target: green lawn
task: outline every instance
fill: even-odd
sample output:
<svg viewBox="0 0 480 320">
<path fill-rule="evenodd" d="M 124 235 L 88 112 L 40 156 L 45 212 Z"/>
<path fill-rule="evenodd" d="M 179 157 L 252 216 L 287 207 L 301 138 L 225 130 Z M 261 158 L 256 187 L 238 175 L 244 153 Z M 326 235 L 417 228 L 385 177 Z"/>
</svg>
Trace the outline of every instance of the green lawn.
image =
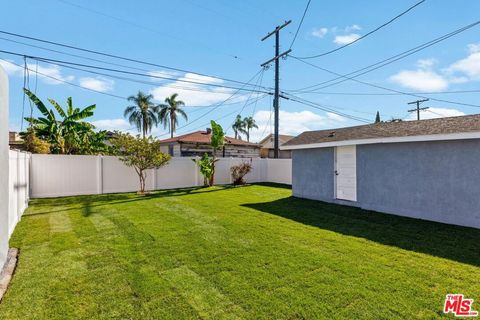
<svg viewBox="0 0 480 320">
<path fill-rule="evenodd" d="M 0 319 L 295 319 L 386 319 L 441 318 L 445 294 L 462 292 L 466 297 L 476 299 L 474 307 L 480 311 L 480 230 L 457 227 L 364 211 L 358 209 L 293 198 L 290 189 L 276 185 L 253 185 L 237 188 L 229 187 L 201 188 L 162 191 L 149 196 L 122 194 L 33 200 L 12 238 L 11 246 L 21 248 L 19 263 L 12 283 L 0 307 Z"/>
</svg>

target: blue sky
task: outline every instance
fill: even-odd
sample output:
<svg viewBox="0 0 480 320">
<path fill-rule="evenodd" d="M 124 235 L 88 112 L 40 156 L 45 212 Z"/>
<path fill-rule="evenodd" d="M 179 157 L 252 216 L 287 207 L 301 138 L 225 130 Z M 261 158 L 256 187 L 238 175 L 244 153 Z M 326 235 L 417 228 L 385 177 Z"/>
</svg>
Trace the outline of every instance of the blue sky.
<svg viewBox="0 0 480 320">
<path fill-rule="evenodd" d="M 214 0 L 142 1 L 20 0 L 5 2 L 0 13 L 0 30 L 31 36 L 224 78 L 246 81 L 261 70 L 259 65 L 273 56 L 273 38 L 260 42 L 263 36 L 285 20 L 291 19 L 292 23 L 281 32 L 282 50 L 289 48 L 307 1 L 226 1 Z M 260 128 L 253 133 L 254 140 L 271 131 L 271 101 L 269 95 L 251 104 L 263 95 L 238 94 L 227 104 L 209 112 L 213 108 L 198 108 L 225 100 L 234 90 L 137 77 L 151 84 L 139 84 L 39 62 L 38 71 L 77 85 L 124 97 L 134 94 L 139 90 L 153 93 L 159 102 L 168 94 L 177 92 L 186 104 L 191 124 L 181 123 L 177 134 L 205 128 L 210 119 L 218 119 L 225 129 L 230 127 L 235 115 L 241 111 L 243 116 L 254 116 Z M 473 0 L 446 1 L 428 0 L 409 13 L 372 35 L 348 47 L 326 56 L 307 61 L 314 64 L 344 74 L 392 56 L 457 29 L 480 19 L 480 2 Z M 475 90 L 480 89 L 480 25 L 447 40 L 358 78 L 362 81 L 406 92 L 437 92 Z M 312 1 L 291 53 L 299 57 L 313 55 L 333 49 L 366 33 L 413 5 L 415 1 Z M 397 118 L 412 119 L 407 103 L 417 98 L 405 95 L 341 95 L 337 93 L 392 93 L 355 82 L 347 81 L 313 93 L 302 93 L 301 97 L 350 115 L 373 120 L 378 109 L 384 119 Z M 128 101 L 81 89 L 30 73 L 30 88 L 34 88 L 37 80 L 37 95 L 43 100 L 51 98 L 63 103 L 70 95 L 78 108 L 96 103 L 98 109 L 92 119 L 98 128 L 132 130 L 122 116 Z M 303 131 L 361 124 L 357 121 L 303 105 L 293 101 L 281 100 L 280 133 L 297 134 Z M 281 61 L 281 89 L 287 92 L 332 79 L 332 75 L 290 58 Z M 239 86 L 216 79 L 135 64 L 1 35 L 6 38 L 143 69 L 170 77 L 224 85 Z M 0 60 L 10 76 L 10 129 L 17 130 L 21 127 L 23 70 Z M 422 118 L 479 113 L 478 107 L 429 100 L 425 105 L 432 111 L 423 113 Z M 0 49 L 56 59 L 98 65 L 102 64 L 30 47 L 0 39 Z M 478 93 L 444 93 L 427 95 L 434 98 L 469 104 L 480 105 Z M 257 76 L 253 81 L 268 87 L 273 86 L 273 67 Z M 24 59 L 0 53 L 0 58 L 22 65 Z M 166 130 L 159 128 L 152 133 L 163 138 Z M 37 69 L 35 60 L 27 60 L 31 69 Z M 31 112 L 27 102 L 24 113 Z"/>
</svg>

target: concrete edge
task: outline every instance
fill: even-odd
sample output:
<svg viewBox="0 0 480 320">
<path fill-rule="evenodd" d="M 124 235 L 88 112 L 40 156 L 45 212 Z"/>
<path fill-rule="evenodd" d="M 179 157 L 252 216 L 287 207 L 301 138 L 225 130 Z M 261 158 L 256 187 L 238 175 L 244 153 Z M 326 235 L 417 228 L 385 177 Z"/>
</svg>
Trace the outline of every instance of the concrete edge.
<svg viewBox="0 0 480 320">
<path fill-rule="evenodd" d="M 3 297 L 14 274 L 18 259 L 19 251 L 19 249 L 15 248 L 10 248 L 8 251 L 6 263 L 0 273 L 0 304 L 1 302 Z"/>
</svg>

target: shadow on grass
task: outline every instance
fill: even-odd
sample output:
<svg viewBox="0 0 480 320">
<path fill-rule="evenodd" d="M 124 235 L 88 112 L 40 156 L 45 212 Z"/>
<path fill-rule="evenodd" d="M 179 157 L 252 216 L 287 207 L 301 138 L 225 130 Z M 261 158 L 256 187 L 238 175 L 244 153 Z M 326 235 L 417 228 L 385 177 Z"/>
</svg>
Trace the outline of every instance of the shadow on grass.
<svg viewBox="0 0 480 320">
<path fill-rule="evenodd" d="M 462 227 L 386 214 L 345 206 L 292 197 L 289 197 L 270 202 L 246 204 L 244 206 L 267 213 L 290 219 L 308 225 L 350 236 L 360 237 L 386 245 L 393 246 L 407 250 L 432 255 L 480 267 L 480 230 L 472 228 Z"/>
<path fill-rule="evenodd" d="M 222 185 L 213 187 L 195 187 L 160 190 L 155 191 L 142 195 L 135 193 L 117 193 L 97 195 L 86 195 L 51 198 L 35 199 L 31 201 L 31 205 L 37 209 L 33 212 L 28 212 L 23 216 L 27 217 L 74 210 L 81 210 L 83 216 L 88 217 L 94 212 L 94 208 L 107 205 L 110 206 L 133 202 L 144 201 L 165 197 L 178 196 L 183 196 L 197 194 L 203 194 L 231 189 L 238 187 L 231 185 Z M 54 209 L 57 205 L 60 209 Z M 251 185 L 245 185 L 244 187 L 248 187 Z"/>
</svg>

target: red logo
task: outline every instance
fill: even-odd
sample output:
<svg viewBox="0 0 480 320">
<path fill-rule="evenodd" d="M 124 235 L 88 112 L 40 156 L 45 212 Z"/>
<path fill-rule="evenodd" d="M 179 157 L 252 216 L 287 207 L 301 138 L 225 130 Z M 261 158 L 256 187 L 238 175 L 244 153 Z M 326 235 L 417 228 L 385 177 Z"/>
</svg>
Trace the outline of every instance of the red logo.
<svg viewBox="0 0 480 320">
<path fill-rule="evenodd" d="M 463 317 L 474 317 L 478 316 L 478 312 L 472 309 L 472 305 L 474 301 L 473 299 L 466 299 L 463 294 L 447 294 L 444 305 L 444 309 L 443 311 L 445 314 L 452 313 L 456 316 Z"/>
</svg>

